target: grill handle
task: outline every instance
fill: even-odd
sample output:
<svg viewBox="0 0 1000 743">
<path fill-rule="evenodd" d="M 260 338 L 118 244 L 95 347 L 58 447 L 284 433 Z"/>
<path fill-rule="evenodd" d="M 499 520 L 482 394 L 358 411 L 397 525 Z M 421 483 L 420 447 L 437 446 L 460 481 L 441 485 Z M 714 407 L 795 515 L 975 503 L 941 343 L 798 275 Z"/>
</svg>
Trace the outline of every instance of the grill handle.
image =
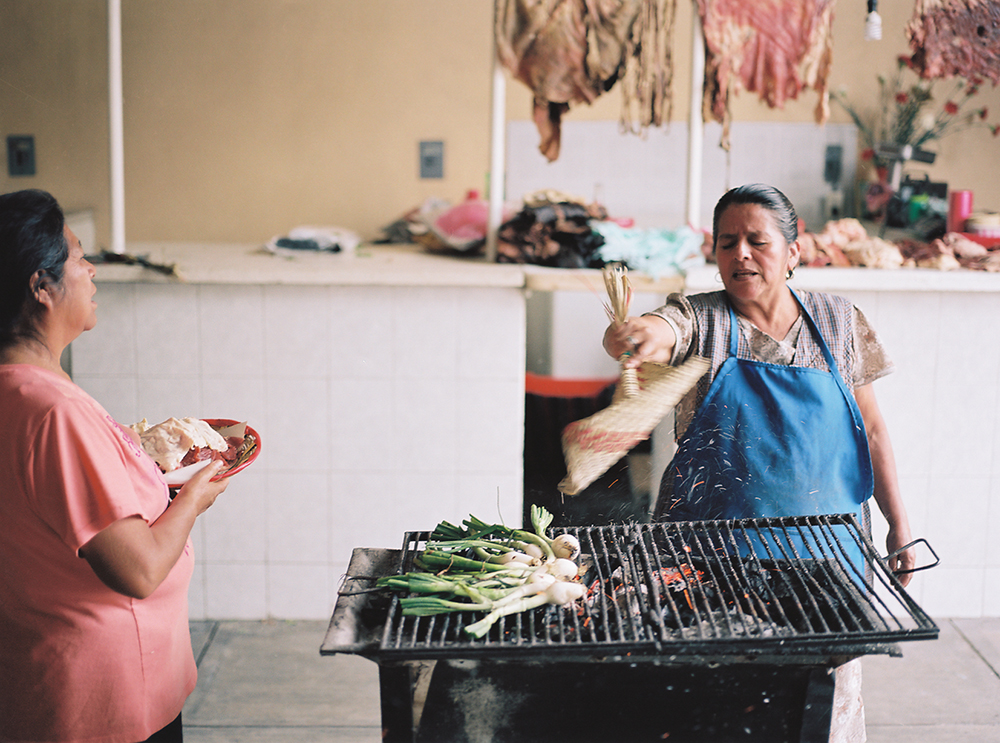
<svg viewBox="0 0 1000 743">
<path fill-rule="evenodd" d="M 897 570 L 893 571 L 893 575 L 899 575 L 917 572 L 935 567 L 939 564 L 940 559 L 928 542 L 923 538 L 919 538 L 914 540 L 895 551 L 887 555 L 883 560 L 887 563 L 889 560 L 921 542 L 924 544 L 934 557 L 934 561 L 928 564 L 905 570 Z"/>
</svg>

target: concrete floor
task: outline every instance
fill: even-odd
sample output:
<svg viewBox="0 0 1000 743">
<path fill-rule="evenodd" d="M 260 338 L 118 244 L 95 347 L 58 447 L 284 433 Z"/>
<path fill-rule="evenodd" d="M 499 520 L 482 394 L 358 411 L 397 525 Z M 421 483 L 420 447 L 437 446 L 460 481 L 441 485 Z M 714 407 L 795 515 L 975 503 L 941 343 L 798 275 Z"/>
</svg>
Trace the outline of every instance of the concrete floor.
<svg viewBox="0 0 1000 743">
<path fill-rule="evenodd" d="M 375 663 L 353 655 L 320 656 L 319 649 L 327 629 L 324 621 L 210 621 L 191 623 L 193 647 L 199 666 L 199 681 L 183 712 L 186 743 L 374 743 L 381 740 L 378 673 Z M 1000 618 L 986 619 L 937 619 L 941 632 L 938 640 L 901 643 L 903 657 L 866 656 L 862 664 L 868 740 L 872 743 L 1000 743 Z"/>
</svg>

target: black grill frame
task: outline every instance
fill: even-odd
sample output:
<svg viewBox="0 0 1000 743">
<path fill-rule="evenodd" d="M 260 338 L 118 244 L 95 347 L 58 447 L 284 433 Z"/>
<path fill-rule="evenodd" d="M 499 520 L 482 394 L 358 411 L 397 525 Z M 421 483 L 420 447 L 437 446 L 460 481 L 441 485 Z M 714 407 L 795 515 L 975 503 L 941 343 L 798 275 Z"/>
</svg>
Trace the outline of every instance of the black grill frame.
<svg viewBox="0 0 1000 743">
<path fill-rule="evenodd" d="M 716 521 L 668 522 L 554 529 L 554 533 L 572 533 L 580 540 L 583 553 L 593 555 L 600 596 L 577 611 L 550 606 L 500 619 L 487 636 L 475 640 L 461 631 L 483 614 L 467 612 L 427 617 L 403 617 L 398 595 L 392 598 L 376 655 L 384 660 L 485 659 L 552 660 L 635 660 L 653 658 L 690 662 L 697 658 L 855 656 L 870 653 L 892 653 L 895 642 L 937 638 L 938 627 L 904 590 L 851 514 Z M 673 592 L 657 590 L 660 571 L 677 569 L 708 574 L 709 581 L 686 581 L 683 606 Z M 414 558 L 430 538 L 430 532 L 408 532 L 402 546 L 401 573 L 411 570 Z M 639 611 L 622 610 L 619 601 L 613 600 L 612 575 L 619 566 L 626 594 L 633 596 Z M 848 559 L 844 543 L 853 541 L 865 559 L 864 575 Z M 740 607 L 737 615 L 727 611 L 728 602 Z"/>
</svg>

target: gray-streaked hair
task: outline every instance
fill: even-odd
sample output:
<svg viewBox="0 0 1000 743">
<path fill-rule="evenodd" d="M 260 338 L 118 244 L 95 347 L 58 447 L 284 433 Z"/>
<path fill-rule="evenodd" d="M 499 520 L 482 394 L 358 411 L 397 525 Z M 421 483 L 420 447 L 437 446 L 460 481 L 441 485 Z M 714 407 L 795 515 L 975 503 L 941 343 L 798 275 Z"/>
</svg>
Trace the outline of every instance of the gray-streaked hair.
<svg viewBox="0 0 1000 743">
<path fill-rule="evenodd" d="M 753 204 L 761 206 L 773 214 L 778 228 L 788 243 L 793 243 L 798 237 L 798 217 L 790 200 L 778 189 L 766 184 L 755 183 L 740 186 L 725 193 L 716 204 L 713 217 L 713 252 L 716 246 L 719 224 L 722 215 L 728 207 L 741 204 Z"/>
<path fill-rule="evenodd" d="M 39 283 L 61 284 L 69 249 L 64 233 L 65 221 L 64 213 L 55 198 L 45 191 L 30 189 L 0 195 L 0 348 L 8 347 L 19 339 L 35 336 L 35 319 L 41 306 L 34 297 Z M 32 281 L 37 273 L 40 277 L 39 281 Z"/>
</svg>

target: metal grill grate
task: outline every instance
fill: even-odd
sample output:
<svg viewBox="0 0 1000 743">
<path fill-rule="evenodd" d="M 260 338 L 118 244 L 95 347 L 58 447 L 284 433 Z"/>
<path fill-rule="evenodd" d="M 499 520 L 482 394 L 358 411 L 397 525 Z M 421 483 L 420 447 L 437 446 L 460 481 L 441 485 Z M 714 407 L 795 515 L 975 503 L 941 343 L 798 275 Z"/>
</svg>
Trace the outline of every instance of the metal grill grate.
<svg viewBox="0 0 1000 743">
<path fill-rule="evenodd" d="M 483 639 L 472 639 L 461 630 L 483 615 L 462 613 L 425 617 L 403 617 L 397 596 L 392 599 L 378 653 L 382 658 L 590 658 L 630 655 L 687 656 L 862 654 L 881 644 L 936 637 L 939 630 L 893 578 L 852 515 L 842 515 L 564 528 L 581 540 L 588 596 L 575 608 L 547 607 L 501 619 Z M 410 532 L 404 540 L 402 570 L 406 572 L 430 536 L 428 532 Z M 858 569 L 848 556 L 853 548 L 861 551 L 865 563 Z"/>
</svg>

